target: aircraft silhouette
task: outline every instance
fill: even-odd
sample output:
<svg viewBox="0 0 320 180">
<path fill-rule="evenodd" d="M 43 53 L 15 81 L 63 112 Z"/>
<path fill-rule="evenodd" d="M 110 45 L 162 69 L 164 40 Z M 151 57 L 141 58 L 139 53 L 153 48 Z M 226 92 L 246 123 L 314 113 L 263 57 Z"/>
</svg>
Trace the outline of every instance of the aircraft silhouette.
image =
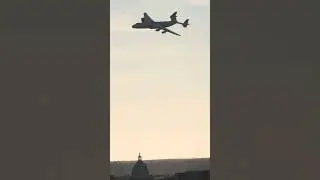
<svg viewBox="0 0 320 180">
<path fill-rule="evenodd" d="M 169 21 L 155 21 L 150 18 L 147 13 L 144 13 L 144 17 L 142 18 L 141 19 L 141 23 L 137 23 L 133 25 L 132 24 L 132 28 L 139 29 L 154 29 L 157 31 L 163 30 L 162 32 L 163 34 L 167 32 L 171 33 L 175 35 L 179 36 L 181 35 L 166 28 L 176 24 L 180 24 L 184 27 L 186 28 L 189 24 L 188 23 L 189 19 L 187 19 L 182 23 L 178 22 L 176 18 L 177 16 L 177 12 L 174 12 L 170 17 L 171 20 Z"/>
</svg>

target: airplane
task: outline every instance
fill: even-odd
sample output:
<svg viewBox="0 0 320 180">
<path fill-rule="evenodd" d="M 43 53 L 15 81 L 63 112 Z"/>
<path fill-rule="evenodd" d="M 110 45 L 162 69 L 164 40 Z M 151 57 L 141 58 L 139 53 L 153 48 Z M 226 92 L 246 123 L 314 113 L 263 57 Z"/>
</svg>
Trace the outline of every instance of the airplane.
<svg viewBox="0 0 320 180">
<path fill-rule="evenodd" d="M 139 29 L 154 29 L 157 31 L 163 30 L 162 32 L 163 34 L 167 32 L 171 33 L 178 36 L 182 36 L 181 35 L 166 28 L 176 24 L 180 24 L 184 27 L 186 28 L 189 24 L 189 19 L 187 19 L 182 23 L 177 21 L 176 16 L 177 18 L 177 12 L 174 12 L 170 17 L 171 20 L 169 21 L 158 21 L 158 22 L 151 19 L 147 13 L 144 13 L 144 17 L 142 18 L 141 19 L 141 23 L 137 23 L 133 25 L 132 24 L 132 28 Z"/>
</svg>

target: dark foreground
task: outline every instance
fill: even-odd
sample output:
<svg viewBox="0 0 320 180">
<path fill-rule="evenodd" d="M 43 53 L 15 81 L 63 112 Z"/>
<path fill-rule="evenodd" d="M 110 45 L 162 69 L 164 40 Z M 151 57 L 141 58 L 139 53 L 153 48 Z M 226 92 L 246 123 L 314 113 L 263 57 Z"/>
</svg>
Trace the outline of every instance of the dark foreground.
<svg viewBox="0 0 320 180">
<path fill-rule="evenodd" d="M 180 173 L 177 173 L 171 176 L 153 176 L 149 179 L 147 180 L 209 180 L 210 178 L 210 171 L 208 170 L 204 170 L 200 171 L 188 171 Z M 114 176 L 110 176 L 110 180 L 134 180 L 129 176 L 124 176 L 118 177 Z M 138 180 L 140 179 L 135 179 Z"/>
</svg>

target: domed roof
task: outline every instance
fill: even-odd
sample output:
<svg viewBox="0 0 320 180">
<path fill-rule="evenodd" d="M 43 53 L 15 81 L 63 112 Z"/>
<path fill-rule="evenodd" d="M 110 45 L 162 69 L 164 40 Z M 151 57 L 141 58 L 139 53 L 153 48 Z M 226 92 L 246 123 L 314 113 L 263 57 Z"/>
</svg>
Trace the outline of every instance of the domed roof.
<svg viewBox="0 0 320 180">
<path fill-rule="evenodd" d="M 142 158 L 139 152 L 138 160 L 134 166 L 133 166 L 131 175 L 133 176 L 131 177 L 140 178 L 144 178 L 149 177 L 149 171 L 146 164 L 142 161 Z"/>
</svg>

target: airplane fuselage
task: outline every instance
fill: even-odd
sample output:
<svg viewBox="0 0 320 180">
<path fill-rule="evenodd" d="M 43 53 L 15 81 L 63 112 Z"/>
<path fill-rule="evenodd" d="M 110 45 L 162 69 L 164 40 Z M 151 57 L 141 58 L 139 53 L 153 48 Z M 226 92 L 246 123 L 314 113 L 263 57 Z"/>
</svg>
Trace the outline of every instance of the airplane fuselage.
<svg viewBox="0 0 320 180">
<path fill-rule="evenodd" d="M 177 21 L 176 17 L 177 12 L 174 12 L 170 17 L 171 20 L 169 21 L 155 21 L 150 18 L 147 13 L 144 13 L 144 17 L 142 18 L 140 23 L 135 23 L 137 24 L 132 25 L 132 28 L 139 29 L 154 29 L 157 31 L 163 30 L 162 33 L 164 33 L 168 32 L 178 36 L 180 36 L 181 35 L 167 28 L 176 24 L 180 24 L 184 27 L 187 27 L 188 23 L 188 19 L 183 23 Z"/>
<path fill-rule="evenodd" d="M 178 22 L 170 21 L 158 21 L 160 22 L 144 23 L 146 22 L 142 23 L 137 23 L 132 26 L 132 28 L 142 29 L 143 28 L 156 29 L 160 27 L 169 27 L 176 24 Z"/>
</svg>

